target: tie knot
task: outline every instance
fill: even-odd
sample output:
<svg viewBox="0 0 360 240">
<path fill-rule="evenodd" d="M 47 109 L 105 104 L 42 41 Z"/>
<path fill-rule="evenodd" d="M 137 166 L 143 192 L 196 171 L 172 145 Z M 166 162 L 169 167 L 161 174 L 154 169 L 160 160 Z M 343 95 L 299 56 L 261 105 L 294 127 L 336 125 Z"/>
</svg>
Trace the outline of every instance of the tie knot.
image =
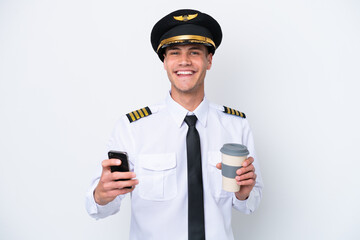
<svg viewBox="0 0 360 240">
<path fill-rule="evenodd" d="M 185 117 L 185 120 L 184 120 L 189 127 L 191 126 L 195 126 L 197 119 L 198 118 L 194 115 L 189 115 Z"/>
</svg>

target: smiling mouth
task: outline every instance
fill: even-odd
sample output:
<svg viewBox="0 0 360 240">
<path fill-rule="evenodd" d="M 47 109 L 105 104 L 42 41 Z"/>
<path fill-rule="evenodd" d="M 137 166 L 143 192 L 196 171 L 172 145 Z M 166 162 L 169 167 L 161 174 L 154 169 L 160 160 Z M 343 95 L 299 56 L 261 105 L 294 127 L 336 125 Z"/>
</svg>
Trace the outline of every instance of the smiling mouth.
<svg viewBox="0 0 360 240">
<path fill-rule="evenodd" d="M 194 72 L 192 71 L 178 71 L 175 73 L 179 76 L 186 76 L 193 75 Z"/>
</svg>

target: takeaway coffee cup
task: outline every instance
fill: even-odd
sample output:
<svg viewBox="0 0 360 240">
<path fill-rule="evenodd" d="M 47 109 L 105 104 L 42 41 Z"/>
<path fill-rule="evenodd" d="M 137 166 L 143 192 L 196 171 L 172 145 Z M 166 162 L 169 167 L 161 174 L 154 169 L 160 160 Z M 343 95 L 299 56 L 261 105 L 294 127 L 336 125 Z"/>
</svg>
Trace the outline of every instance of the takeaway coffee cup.
<svg viewBox="0 0 360 240">
<path fill-rule="evenodd" d="M 223 190 L 230 192 L 236 192 L 240 190 L 240 186 L 236 182 L 235 177 L 237 176 L 236 171 L 242 167 L 242 163 L 247 157 L 249 153 L 247 147 L 241 144 L 232 143 L 228 143 L 223 145 L 223 146 L 220 150 L 222 154 L 222 186 Z"/>
</svg>

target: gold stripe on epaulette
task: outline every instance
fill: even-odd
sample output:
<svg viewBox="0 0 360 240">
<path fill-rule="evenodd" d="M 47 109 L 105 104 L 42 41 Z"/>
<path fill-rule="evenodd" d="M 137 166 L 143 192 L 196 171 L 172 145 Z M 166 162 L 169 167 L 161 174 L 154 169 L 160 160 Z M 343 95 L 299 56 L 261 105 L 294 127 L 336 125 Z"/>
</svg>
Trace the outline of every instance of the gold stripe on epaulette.
<svg viewBox="0 0 360 240">
<path fill-rule="evenodd" d="M 128 119 L 130 115 L 130 119 L 131 118 L 130 120 L 129 118 L 130 122 L 135 121 L 136 120 L 132 112 L 128 114 L 127 113 Z"/>
<path fill-rule="evenodd" d="M 144 115 L 141 109 L 137 110 L 141 118 L 145 116 Z"/>
<path fill-rule="evenodd" d="M 224 108 L 224 113 L 226 113 L 232 115 L 238 116 L 244 118 L 246 118 L 246 115 L 243 113 L 237 110 L 230 108 L 229 108 L 225 106 L 223 106 Z"/>
<path fill-rule="evenodd" d="M 146 109 L 147 108 L 143 108 L 142 111 L 144 112 L 145 116 L 148 116 L 149 114 Z M 151 115 L 151 112 L 150 113 Z"/>
<path fill-rule="evenodd" d="M 127 114 L 126 115 L 128 118 L 130 122 L 131 123 L 144 117 L 148 116 L 152 114 L 150 108 L 148 107 L 143 108 L 138 110 L 136 110 Z"/>
<path fill-rule="evenodd" d="M 138 113 L 136 112 L 138 111 L 135 111 L 133 112 L 137 120 L 141 118 L 140 117 Z"/>
</svg>

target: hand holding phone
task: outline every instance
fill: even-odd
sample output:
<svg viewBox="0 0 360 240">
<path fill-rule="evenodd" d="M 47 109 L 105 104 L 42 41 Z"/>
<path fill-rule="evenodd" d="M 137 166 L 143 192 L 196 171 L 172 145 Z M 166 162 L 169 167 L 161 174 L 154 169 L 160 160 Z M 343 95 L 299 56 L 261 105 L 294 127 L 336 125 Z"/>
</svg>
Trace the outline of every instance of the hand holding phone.
<svg viewBox="0 0 360 240">
<path fill-rule="evenodd" d="M 102 161 L 102 173 L 99 181 L 97 186 L 94 191 L 94 199 L 97 204 L 101 205 L 105 205 L 112 201 L 119 195 L 126 194 L 133 191 L 135 186 L 139 183 L 137 179 L 131 179 L 136 177 L 135 173 L 129 171 L 129 167 L 128 158 L 126 152 L 111 151 L 107 154 L 110 158 Z M 119 175 L 126 176 L 126 179 L 118 179 L 116 183 L 114 183 L 114 177 L 116 179 Z M 124 173 L 120 174 L 116 174 L 115 173 L 116 177 L 112 174 L 109 174 L 109 170 L 111 173 L 119 171 Z M 121 164 L 117 165 L 116 161 L 114 159 L 121 159 Z M 121 183 L 120 181 L 125 181 Z"/>
<path fill-rule="evenodd" d="M 112 150 L 108 152 L 108 155 L 109 159 L 120 159 L 121 161 L 121 165 L 117 166 L 110 166 L 111 172 L 129 172 L 128 156 L 126 152 Z M 126 181 L 131 179 L 119 179 L 115 181 Z M 132 188 L 130 187 L 125 187 L 128 188 Z"/>
</svg>

